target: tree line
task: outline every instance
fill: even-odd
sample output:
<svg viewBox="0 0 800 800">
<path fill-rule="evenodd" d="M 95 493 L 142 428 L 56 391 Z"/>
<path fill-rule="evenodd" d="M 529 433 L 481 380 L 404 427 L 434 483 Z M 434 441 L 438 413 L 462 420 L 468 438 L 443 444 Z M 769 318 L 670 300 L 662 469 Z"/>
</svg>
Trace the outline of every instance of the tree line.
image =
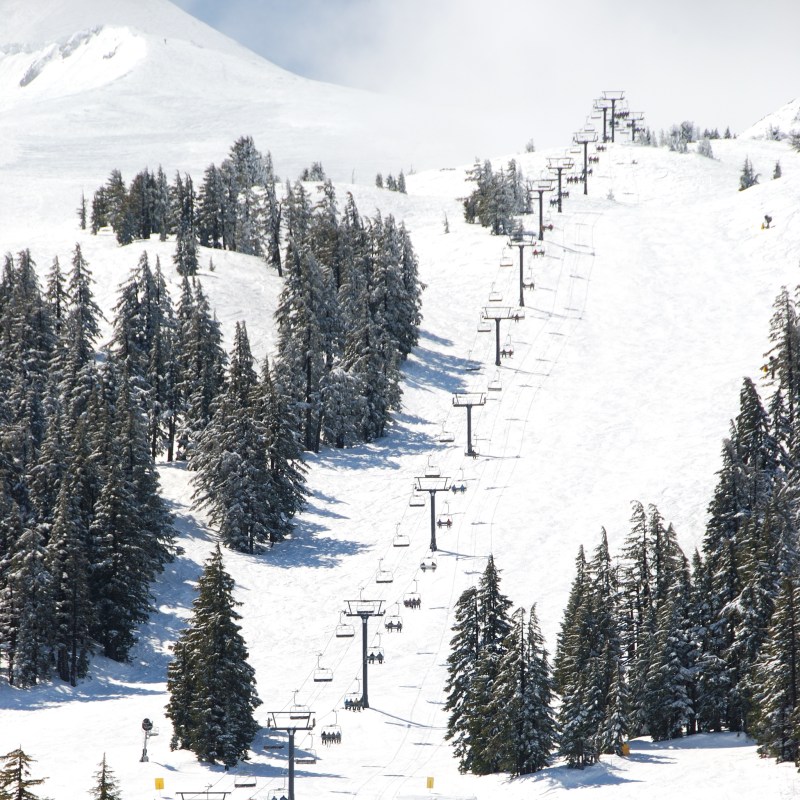
<svg viewBox="0 0 800 800">
<path fill-rule="evenodd" d="M 448 732 L 462 771 L 523 774 L 545 765 L 557 754 L 570 766 L 581 768 L 597 762 L 603 753 L 623 754 L 628 739 L 649 734 L 656 742 L 705 731 L 742 731 L 756 739 L 761 755 L 800 764 L 800 545 L 798 536 L 800 431 L 800 314 L 796 298 L 784 287 L 775 301 L 763 376 L 770 397 L 765 405 L 752 378 L 743 379 L 738 412 L 722 445 L 722 461 L 701 547 L 688 558 L 679 545 L 675 531 L 654 505 L 633 504 L 630 529 L 618 557 L 611 556 L 605 530 L 590 558 L 581 546 L 576 557 L 576 571 L 560 627 L 551 677 L 534 623 L 529 630 L 525 649 L 521 614 L 508 618 L 509 602 L 491 590 L 492 559 L 479 587 L 467 589 L 458 601 L 448 672 Z M 515 667 L 512 693 L 500 665 L 513 659 L 515 652 L 527 654 L 527 668 Z M 526 713 L 517 711 L 532 685 L 539 688 Z M 560 700 L 557 712 L 549 705 L 550 691 Z"/>
</svg>

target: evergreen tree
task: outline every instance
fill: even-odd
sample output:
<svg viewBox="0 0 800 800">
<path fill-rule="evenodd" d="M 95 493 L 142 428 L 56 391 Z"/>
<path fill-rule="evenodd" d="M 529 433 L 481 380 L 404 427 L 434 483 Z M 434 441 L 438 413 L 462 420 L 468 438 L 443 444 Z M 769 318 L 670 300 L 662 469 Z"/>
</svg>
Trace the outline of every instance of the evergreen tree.
<svg viewBox="0 0 800 800">
<path fill-rule="evenodd" d="M 172 747 L 191 750 L 200 760 L 223 763 L 228 768 L 247 756 L 248 748 L 259 727 L 253 713 L 260 703 L 256 693 L 254 672 L 247 662 L 248 652 L 236 621 L 240 619 L 233 596 L 234 583 L 224 568 L 220 549 L 218 545 L 206 563 L 198 585 L 198 593 L 188 627 L 182 632 L 175 646 L 175 660 L 169 665 L 167 686 L 170 696 L 166 712 L 173 724 L 174 733 Z"/>
<path fill-rule="evenodd" d="M 800 592 L 796 576 L 788 575 L 782 579 L 773 616 L 767 634 L 767 638 L 758 661 L 755 677 L 755 700 L 756 710 L 753 728 L 753 734 L 759 743 L 759 753 L 773 757 L 778 761 L 797 761 L 800 756 L 800 727 L 798 723 L 798 703 L 800 699 Z"/>
<path fill-rule="evenodd" d="M 121 800 L 121 794 L 118 782 L 111 768 L 108 766 L 105 753 L 94 776 L 95 782 L 91 790 L 91 794 L 94 800 Z"/>
<path fill-rule="evenodd" d="M 29 527 L 12 540 L 6 558 L 0 560 L 0 573 L 2 577 L 2 610 L 0 614 L 0 637 L 6 657 L 8 682 L 23 689 L 50 677 L 51 664 L 53 616 L 52 577 L 46 566 L 46 553 L 43 535 L 37 527 Z"/>
<path fill-rule="evenodd" d="M 38 796 L 31 791 L 30 787 L 41 785 L 45 778 L 35 779 L 31 777 L 31 765 L 34 760 L 25 753 L 22 748 L 18 747 L 0 758 L 5 762 L 0 772 L 0 797 L 4 800 L 39 800 Z"/>
<path fill-rule="evenodd" d="M 749 159 L 749 157 L 746 157 L 740 176 L 739 185 L 739 190 L 742 191 L 747 189 L 758 183 L 759 175 L 754 172 L 752 164 Z"/>
<path fill-rule="evenodd" d="M 254 554 L 258 545 L 271 543 L 280 537 L 280 532 L 273 529 L 271 484 L 268 461 L 266 424 L 257 412 L 258 396 L 257 378 L 244 323 L 237 323 L 227 385 L 211 421 L 199 437 L 191 468 L 196 469 L 194 501 L 208 508 L 211 521 L 218 526 L 221 541 L 229 548 Z"/>
<path fill-rule="evenodd" d="M 448 670 L 448 677 L 445 689 L 447 696 L 445 709 L 449 714 L 445 738 L 453 740 L 454 753 L 459 762 L 459 772 L 471 772 L 473 762 L 472 755 L 473 743 L 470 736 L 469 719 L 465 712 L 471 684 L 474 678 L 480 651 L 480 625 L 477 588 L 473 586 L 464 590 L 458 600 L 454 610 L 454 635 L 450 642 L 451 650 L 447 660 Z"/>
</svg>

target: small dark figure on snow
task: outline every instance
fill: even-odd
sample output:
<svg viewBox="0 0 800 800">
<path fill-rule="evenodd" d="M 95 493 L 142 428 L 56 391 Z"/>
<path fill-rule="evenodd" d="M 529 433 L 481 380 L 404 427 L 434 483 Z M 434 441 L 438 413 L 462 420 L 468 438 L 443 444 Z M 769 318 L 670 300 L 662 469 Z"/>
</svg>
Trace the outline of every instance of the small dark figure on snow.
<svg viewBox="0 0 800 800">
<path fill-rule="evenodd" d="M 772 219 L 771 215 L 765 214 L 764 217 L 764 222 L 762 225 L 762 229 L 769 229 L 771 225 Z"/>
</svg>

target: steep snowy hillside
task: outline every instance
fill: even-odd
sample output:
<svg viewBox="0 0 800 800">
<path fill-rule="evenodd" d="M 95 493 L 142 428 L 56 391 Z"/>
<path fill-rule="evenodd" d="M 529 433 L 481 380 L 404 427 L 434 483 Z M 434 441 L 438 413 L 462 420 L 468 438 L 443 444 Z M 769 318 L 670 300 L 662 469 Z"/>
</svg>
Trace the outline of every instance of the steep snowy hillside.
<svg viewBox="0 0 800 800">
<path fill-rule="evenodd" d="M 66 264 L 78 240 L 96 279 L 96 298 L 109 316 L 119 287 L 144 250 L 161 259 L 174 299 L 179 295 L 171 241 L 118 246 L 112 234 L 91 235 L 78 229 L 74 207 L 118 166 L 127 179 L 147 164 L 199 175 L 244 132 L 272 152 L 283 178 L 320 159 L 336 181 L 339 204 L 352 192 L 363 215 L 392 213 L 409 228 L 425 285 L 421 342 L 404 369 L 404 408 L 386 437 L 372 445 L 309 456 L 311 499 L 294 538 L 262 556 L 226 553 L 262 702 L 259 718 L 302 702 L 316 713 L 314 740 L 297 735 L 299 752 L 317 751 L 318 761 L 297 766 L 298 798 L 564 798 L 577 789 L 590 798 L 791 797 L 799 793 L 794 767 L 759 760 L 752 742 L 729 734 L 662 743 L 635 741 L 630 759 L 610 758 L 583 773 L 556 766 L 523 780 L 459 775 L 444 735 L 444 682 L 455 600 L 476 579 L 492 552 L 502 573 L 502 589 L 519 606 L 536 605 L 551 653 L 581 543 L 591 552 L 604 525 L 615 554 L 627 532 L 631 500 L 656 504 L 688 553 L 700 542 L 728 422 L 737 412 L 741 378 L 760 374 L 773 299 L 782 285 L 795 286 L 800 255 L 800 156 L 781 142 L 749 138 L 713 142 L 714 159 L 619 143 L 600 155 L 585 196 L 575 186 L 562 215 L 550 211 L 542 258 L 524 257 L 536 288 L 525 290 L 525 318 L 503 323 L 501 340 L 515 351 L 496 368 L 493 333 L 477 332 L 478 317 L 494 292 L 511 308 L 519 301 L 519 268 L 501 265 L 504 241 L 462 221 L 466 166 L 408 174 L 408 196 L 375 188 L 370 175 L 409 164 L 401 144 L 370 127 L 375 98 L 302 80 L 265 63 L 160 1 L 52 4 L 38 21 L 24 14 L 27 4 L 0 0 L 0 142 L 0 251 L 29 247 L 42 268 L 56 255 Z M 192 509 L 190 474 L 180 465 L 162 465 L 161 479 L 184 551 L 155 586 L 156 608 L 128 665 L 96 659 L 89 679 L 74 688 L 58 683 L 21 692 L 0 683 L 0 755 L 21 744 L 36 761 L 34 774 L 48 779 L 39 794 L 59 800 L 87 793 L 103 753 L 121 781 L 125 800 L 231 795 L 232 800 L 271 800 L 286 793 L 286 750 L 266 728 L 254 740 L 251 761 L 229 773 L 202 765 L 189 753 L 169 750 L 165 673 L 172 643 L 189 614 L 197 576 L 216 538 L 204 515 Z M 259 260 L 233 253 L 201 251 L 201 280 L 230 342 L 235 321 L 246 320 L 254 354 L 260 360 L 273 351 L 273 315 L 281 281 Z M 370 668 L 370 709 L 357 714 L 342 709 L 347 694 L 359 691 L 359 639 L 336 637 L 343 602 L 364 594 L 403 616 L 402 634 L 370 623 L 370 643 L 385 648 L 386 662 Z M 430 538 L 430 508 L 409 505 L 412 482 L 432 465 L 467 490 L 436 501 L 454 524 L 438 530 L 437 570 L 421 570 Z M 487 404 L 474 410 L 472 434 L 478 458 L 466 458 L 466 414 L 452 403 L 454 392 L 483 392 Z M 555 151 L 515 156 L 526 176 L 537 177 Z M 746 157 L 762 177 L 759 185 L 739 193 L 737 180 Z M 161 734 L 148 742 L 149 762 L 141 762 L 143 717 L 151 717 Z M 322 748 L 319 731 L 334 724 L 342 730 L 342 745 Z M 313 681 L 319 664 L 334 671 L 330 684 Z M 421 595 L 421 609 L 405 609 L 403 599 L 411 592 Z M 409 547 L 394 547 L 397 532 L 410 537 Z M 392 582 L 375 582 L 378 569 L 392 574 Z M 773 228 L 761 230 L 764 213 L 773 216 Z M 779 159 L 784 177 L 768 180 Z"/>
<path fill-rule="evenodd" d="M 375 95 L 303 79 L 276 67 L 196 21 L 164 0 L 146 2 L 81 0 L 68 4 L 47 0 L 34 4 L 37 13 L 29 14 L 30 3 L 0 0 L 0 139 L 3 143 L 0 162 L 5 181 L 18 189 L 0 198 L 0 236 L 10 248 L 68 237 L 72 213 L 83 189 L 90 194 L 116 166 L 128 177 L 147 166 L 155 169 L 160 162 L 171 175 L 178 169 L 199 175 L 241 135 L 252 135 L 261 151 L 272 151 L 279 174 L 293 177 L 314 161 L 321 161 L 332 177 L 368 181 L 379 171 L 409 169 L 413 143 L 424 141 L 424 125 L 399 117 L 404 111 Z M 47 205 L 29 187 L 34 175 L 46 176 Z M 21 211 L 22 227 L 8 225 L 13 213 Z"/>
</svg>

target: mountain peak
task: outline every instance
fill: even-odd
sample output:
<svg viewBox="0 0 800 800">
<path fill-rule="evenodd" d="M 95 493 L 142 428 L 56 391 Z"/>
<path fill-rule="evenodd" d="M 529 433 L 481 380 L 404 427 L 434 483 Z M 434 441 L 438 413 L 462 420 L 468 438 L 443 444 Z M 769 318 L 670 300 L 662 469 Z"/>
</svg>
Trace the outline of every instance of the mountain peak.
<svg viewBox="0 0 800 800">
<path fill-rule="evenodd" d="M 185 12 L 167 0 L 72 0 L 68 3 L 58 0 L 37 0 L 33 4 L 26 0 L 0 0 L 0 18 L 4 19 L 0 33 L 0 49 L 9 49 L 9 45 L 19 49 L 35 50 L 52 43 L 64 43 L 77 33 L 109 26 L 128 27 L 153 36 L 189 40 L 198 45 L 225 51 L 242 53 L 245 48 Z"/>
</svg>

